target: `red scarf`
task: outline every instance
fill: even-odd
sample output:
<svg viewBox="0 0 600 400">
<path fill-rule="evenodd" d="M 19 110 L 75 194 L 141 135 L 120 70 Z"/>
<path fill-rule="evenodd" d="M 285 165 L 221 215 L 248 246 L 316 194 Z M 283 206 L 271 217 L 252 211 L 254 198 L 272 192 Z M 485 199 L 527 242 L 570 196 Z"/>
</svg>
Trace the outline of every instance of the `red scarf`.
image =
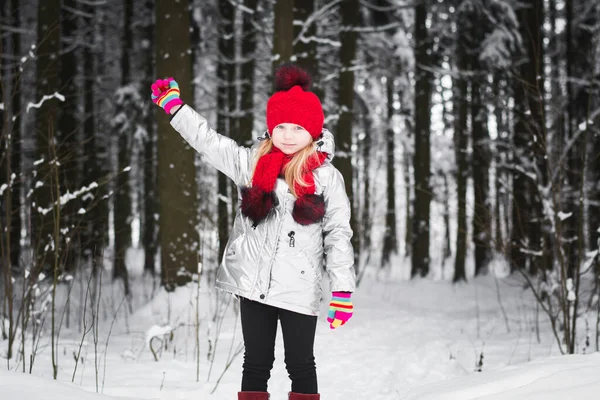
<svg viewBox="0 0 600 400">
<path fill-rule="evenodd" d="M 274 191 L 278 177 L 282 174 L 284 168 L 292 158 L 274 146 L 271 151 L 263 156 L 258 160 L 252 180 L 252 186 L 242 188 L 242 194 L 241 209 L 243 214 L 252 220 L 254 228 L 268 216 L 270 212 L 277 204 L 277 199 Z M 308 186 L 302 186 L 295 182 L 294 189 L 297 197 L 292 215 L 299 224 L 306 225 L 320 221 L 324 216 L 324 197 L 315 194 L 316 189 L 314 181 L 313 170 L 321 166 L 327 157 L 327 153 L 317 152 L 315 156 L 311 156 L 305 164 L 305 171 L 303 177 Z"/>
</svg>

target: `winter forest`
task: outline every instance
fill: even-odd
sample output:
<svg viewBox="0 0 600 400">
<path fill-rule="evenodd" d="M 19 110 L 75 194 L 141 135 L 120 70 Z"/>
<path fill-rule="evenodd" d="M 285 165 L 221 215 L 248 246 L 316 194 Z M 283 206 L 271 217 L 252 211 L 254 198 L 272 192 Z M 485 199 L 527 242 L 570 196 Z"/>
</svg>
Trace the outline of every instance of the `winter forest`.
<svg viewBox="0 0 600 400">
<path fill-rule="evenodd" d="M 265 105 L 273 90 L 273 71 L 283 62 L 293 61 L 312 73 L 312 89 L 324 104 L 325 126 L 335 136 L 334 166 L 342 173 L 352 209 L 351 223 L 357 282 L 354 318 L 337 332 L 318 322 L 316 352 L 322 396 L 328 399 L 535 399 L 596 398 L 600 391 L 600 36 L 600 0 L 0 0 L 0 363 L 0 398 L 87 399 L 88 392 L 139 399 L 235 398 L 243 352 L 236 299 L 214 288 L 214 279 L 239 205 L 235 184 L 204 161 L 170 125 L 169 117 L 151 101 L 150 85 L 158 78 L 175 77 L 184 101 L 209 120 L 214 130 L 250 147 L 265 131 Z M 282 400 L 288 387 L 279 336 L 272 398 Z M 493 375 L 509 365 L 518 368 L 512 377 Z"/>
</svg>

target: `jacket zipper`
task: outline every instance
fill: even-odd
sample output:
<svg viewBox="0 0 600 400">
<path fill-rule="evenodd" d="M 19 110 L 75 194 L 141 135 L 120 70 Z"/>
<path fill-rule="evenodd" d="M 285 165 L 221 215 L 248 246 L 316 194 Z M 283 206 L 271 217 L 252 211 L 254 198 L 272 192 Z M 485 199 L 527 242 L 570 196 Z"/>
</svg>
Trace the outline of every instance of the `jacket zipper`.
<svg viewBox="0 0 600 400">
<path fill-rule="evenodd" d="M 276 237 L 275 242 L 275 248 L 273 252 L 269 263 L 268 276 L 270 282 L 271 273 L 273 265 L 275 260 L 275 256 L 278 249 L 278 245 L 285 215 L 285 212 L 287 204 L 287 196 L 284 196 L 284 199 L 282 203 L 282 208 L 281 219 L 280 219 Z M 259 273 L 260 257 L 257 265 L 255 278 L 253 283 L 251 293 L 256 289 L 259 277 Z M 263 252 L 267 242 L 268 237 L 265 233 L 265 240 L 264 240 L 261 253 Z M 259 286 L 260 295 L 264 295 L 263 291 Z"/>
<path fill-rule="evenodd" d="M 270 262 L 268 273 L 268 278 L 270 282 L 271 277 L 271 273 L 275 259 L 276 253 L 278 249 L 279 242 L 282 229 L 286 211 L 287 201 L 287 195 L 285 195 L 283 200 L 281 218 L 279 222 L 279 224 L 275 241 L 275 248 L 272 254 L 272 256 Z"/>
</svg>

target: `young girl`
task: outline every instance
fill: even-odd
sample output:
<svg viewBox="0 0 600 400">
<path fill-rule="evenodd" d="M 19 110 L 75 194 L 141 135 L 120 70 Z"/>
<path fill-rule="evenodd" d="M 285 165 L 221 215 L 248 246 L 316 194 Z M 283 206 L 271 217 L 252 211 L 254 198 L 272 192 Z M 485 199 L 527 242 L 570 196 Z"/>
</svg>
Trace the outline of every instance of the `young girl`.
<svg viewBox="0 0 600 400">
<path fill-rule="evenodd" d="M 321 285 L 323 268 L 329 275 L 332 298 L 327 319 L 332 330 L 346 323 L 354 313 L 350 295 L 355 289 L 355 276 L 351 243 L 350 206 L 342 175 L 328 160 L 329 154 L 321 148 L 323 131 L 324 114 L 318 97 L 309 90 L 311 78 L 304 70 L 293 64 L 283 64 L 276 72 L 276 91 L 268 101 L 266 109 L 268 132 L 258 146 L 251 149 L 238 146 L 234 141 L 213 131 L 205 119 L 181 101 L 178 84 L 172 78 L 157 81 L 152 86 L 152 100 L 171 115 L 171 124 L 194 149 L 205 156 L 205 160 L 234 181 L 239 189 L 241 202 L 216 280 L 216 287 L 240 298 L 241 323 L 245 348 L 241 388 L 237 400 L 268 400 L 267 384 L 273 364 L 278 319 L 281 323 L 285 351 L 285 365 L 292 383 L 289 400 L 319 400 L 314 352 L 314 339 L 322 292 Z"/>
</svg>

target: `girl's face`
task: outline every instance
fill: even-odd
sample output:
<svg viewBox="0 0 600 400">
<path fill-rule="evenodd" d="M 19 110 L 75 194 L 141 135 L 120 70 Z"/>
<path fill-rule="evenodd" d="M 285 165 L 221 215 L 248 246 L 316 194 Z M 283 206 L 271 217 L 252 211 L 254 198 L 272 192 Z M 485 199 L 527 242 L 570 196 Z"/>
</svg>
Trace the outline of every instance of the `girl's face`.
<svg viewBox="0 0 600 400">
<path fill-rule="evenodd" d="M 273 145 L 279 149 L 285 154 L 290 155 L 302 150 L 312 142 L 312 136 L 302 127 L 295 124 L 283 123 L 278 125 L 273 129 L 272 136 Z"/>
</svg>

